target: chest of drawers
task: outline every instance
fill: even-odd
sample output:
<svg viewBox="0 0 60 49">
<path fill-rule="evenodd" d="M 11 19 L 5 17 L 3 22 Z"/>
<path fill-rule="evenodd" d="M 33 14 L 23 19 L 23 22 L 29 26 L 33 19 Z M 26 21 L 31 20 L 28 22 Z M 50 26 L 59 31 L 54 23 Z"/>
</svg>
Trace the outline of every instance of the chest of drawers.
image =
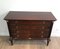
<svg viewBox="0 0 60 49">
<path fill-rule="evenodd" d="M 49 43 L 50 37 L 53 24 L 53 23 L 56 19 L 51 12 L 22 12 L 18 11 L 20 12 L 16 11 L 10 11 L 6 17 L 4 18 L 7 22 L 8 27 L 9 31 L 11 44 L 13 44 L 13 40 L 16 39 L 21 39 L 19 40 L 24 39 L 24 40 L 28 39 L 41 40 L 39 39 L 46 40 L 47 40 L 47 46 Z"/>
</svg>

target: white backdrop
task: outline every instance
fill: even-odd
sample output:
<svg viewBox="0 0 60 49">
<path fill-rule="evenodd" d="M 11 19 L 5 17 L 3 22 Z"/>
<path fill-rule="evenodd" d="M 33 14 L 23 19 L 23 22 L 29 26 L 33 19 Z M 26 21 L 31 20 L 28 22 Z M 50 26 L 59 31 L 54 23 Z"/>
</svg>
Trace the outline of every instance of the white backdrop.
<svg viewBox="0 0 60 49">
<path fill-rule="evenodd" d="M 57 19 L 58 20 L 54 22 L 54 24 L 51 36 L 55 36 L 59 37 L 60 35 L 60 1 L 58 0 L 0 0 L 0 36 L 4 36 L 9 35 L 9 34 L 6 22 L 7 21 L 3 20 L 6 15 L 7 15 L 8 11 L 41 11 L 39 12 L 44 11 L 49 11 L 53 13 L 53 14 Z"/>
</svg>

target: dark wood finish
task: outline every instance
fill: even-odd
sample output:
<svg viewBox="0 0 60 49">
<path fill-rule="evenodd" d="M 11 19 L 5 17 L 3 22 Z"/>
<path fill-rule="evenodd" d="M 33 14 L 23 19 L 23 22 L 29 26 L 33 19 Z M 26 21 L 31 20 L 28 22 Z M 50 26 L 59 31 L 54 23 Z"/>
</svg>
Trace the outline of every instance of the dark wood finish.
<svg viewBox="0 0 60 49">
<path fill-rule="evenodd" d="M 51 12 L 30 12 L 18 11 L 10 11 L 6 17 L 5 16 L 5 20 L 51 20 L 49 21 L 53 20 L 51 21 L 55 20 L 56 20 L 56 19 Z"/>
<path fill-rule="evenodd" d="M 18 11 L 20 12 L 16 11 L 10 11 L 6 17 L 4 18 L 7 22 L 9 31 L 11 44 L 13 45 L 13 39 L 44 39 L 45 40 L 46 38 L 47 42 L 47 46 L 49 43 L 50 37 L 53 24 L 53 23 L 56 19 L 51 12 L 22 12 Z"/>
</svg>

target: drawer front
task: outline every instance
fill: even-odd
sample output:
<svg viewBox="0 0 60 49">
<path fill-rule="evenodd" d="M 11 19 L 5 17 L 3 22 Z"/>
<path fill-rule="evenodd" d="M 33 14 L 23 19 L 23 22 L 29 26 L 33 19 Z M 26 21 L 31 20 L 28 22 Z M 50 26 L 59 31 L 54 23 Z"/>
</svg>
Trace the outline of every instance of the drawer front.
<svg viewBox="0 0 60 49">
<path fill-rule="evenodd" d="M 10 27 L 13 31 L 13 29 L 20 30 L 46 30 L 50 28 L 50 26 L 44 26 L 42 25 L 43 26 L 39 25 L 41 26 L 33 25 L 35 26 L 31 25 L 24 25 L 16 26 L 18 25 L 14 26 L 16 25 L 10 25 Z"/>
<path fill-rule="evenodd" d="M 21 20 L 17 21 L 19 20 L 15 21 L 17 20 L 13 21 L 15 20 L 11 20 L 8 22 L 12 25 L 16 25 L 14 24 L 20 25 L 24 24 L 25 25 L 40 25 L 38 24 L 43 25 L 50 25 L 51 23 L 51 21 L 38 21 L 34 20 L 36 21 L 32 20 L 31 21 L 29 20 Z"/>
<path fill-rule="evenodd" d="M 12 33 L 11 33 L 13 38 L 15 38 L 24 39 L 29 38 L 30 31 L 28 30 L 18 30 L 16 31 Z"/>
<path fill-rule="evenodd" d="M 30 37 L 31 35 L 31 38 L 48 38 L 49 34 L 49 30 L 32 30 L 31 33 Z"/>
</svg>

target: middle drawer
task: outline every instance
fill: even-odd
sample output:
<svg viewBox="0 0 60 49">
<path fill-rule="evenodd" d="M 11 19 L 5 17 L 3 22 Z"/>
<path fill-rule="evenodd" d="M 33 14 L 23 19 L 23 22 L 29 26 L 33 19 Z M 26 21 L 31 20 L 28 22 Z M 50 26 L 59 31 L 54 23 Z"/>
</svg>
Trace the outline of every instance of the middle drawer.
<svg viewBox="0 0 60 49">
<path fill-rule="evenodd" d="M 17 25 L 13 28 L 16 28 L 18 30 L 30 30 L 28 29 L 33 30 L 43 30 L 51 28 L 49 27 L 51 26 L 43 25 Z"/>
</svg>

